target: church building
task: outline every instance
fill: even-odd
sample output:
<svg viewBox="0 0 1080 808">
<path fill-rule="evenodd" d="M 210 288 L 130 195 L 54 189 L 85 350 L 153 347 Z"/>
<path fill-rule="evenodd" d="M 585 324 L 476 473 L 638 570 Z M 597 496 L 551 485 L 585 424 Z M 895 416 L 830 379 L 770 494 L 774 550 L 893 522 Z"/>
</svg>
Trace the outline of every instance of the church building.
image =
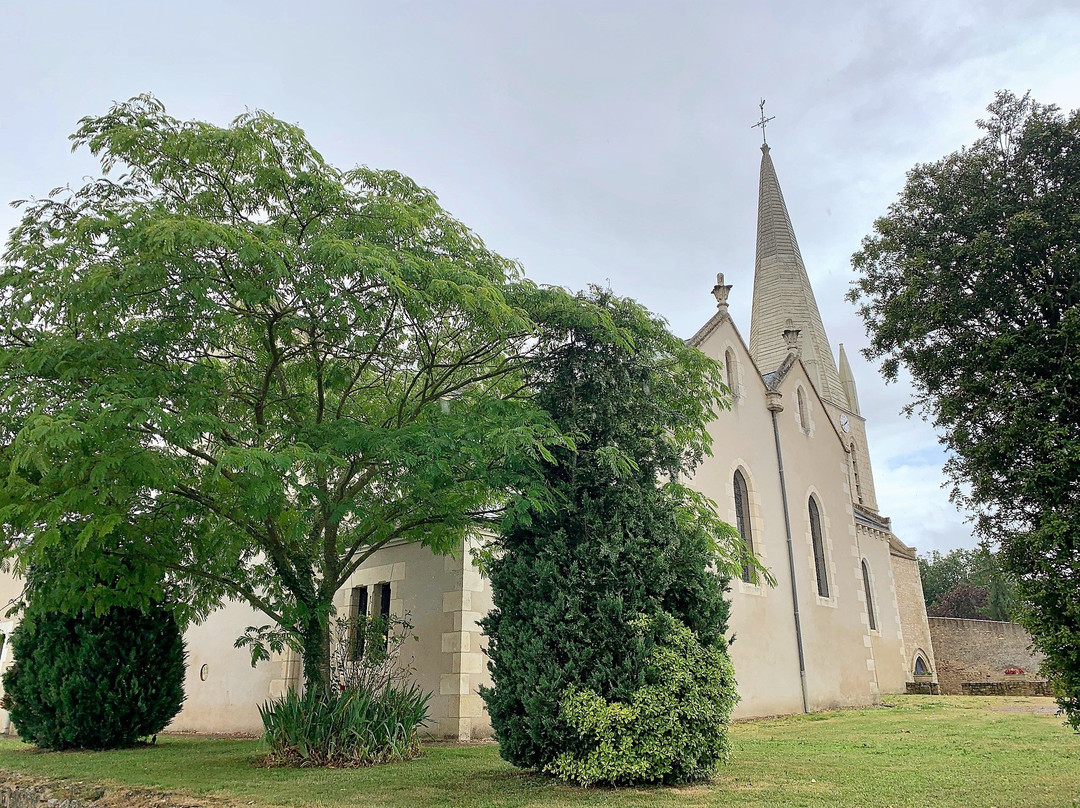
<svg viewBox="0 0 1080 808">
<path fill-rule="evenodd" d="M 718 309 L 689 342 L 723 364 L 732 403 L 710 426 L 714 450 L 688 482 L 715 501 L 723 519 L 736 527 L 747 545 L 776 581 L 771 587 L 748 568 L 731 586 L 731 650 L 741 697 L 735 717 L 775 715 L 874 704 L 882 694 L 903 692 L 908 682 L 934 678 L 935 663 L 915 552 L 892 533 L 889 519 L 880 513 L 856 385 L 842 345 L 836 362 L 816 303 L 767 145 L 762 146 L 752 312 L 748 344 L 728 313 L 729 286 L 721 274 L 712 290 Z M 419 685 L 432 693 L 429 730 L 436 736 L 466 739 L 490 736 L 491 726 L 477 688 L 490 682 L 479 621 L 491 606 L 490 587 L 470 561 L 474 544 L 467 540 L 455 555 L 438 556 L 418 545 L 404 544 L 380 549 L 337 595 L 339 614 L 408 614 L 418 639 L 401 650 Z M 188 632 L 187 701 L 170 729 L 212 732 L 262 732 L 257 705 L 300 683 L 300 660 L 290 652 L 251 668 L 248 653 L 232 646 L 245 627 L 267 622 L 245 605 L 231 604 Z"/>
<path fill-rule="evenodd" d="M 879 513 L 867 440 L 866 423 L 860 412 L 855 382 L 842 344 L 837 367 L 785 204 L 768 146 L 763 144 L 760 170 L 756 253 L 749 346 L 727 311 L 730 287 L 720 275 L 714 288 L 718 311 L 689 341 L 724 366 L 734 405 L 711 424 L 714 456 L 706 459 L 690 483 L 712 498 L 777 583 L 766 587 L 748 570 L 732 584 L 731 627 L 737 639 L 730 649 L 742 700 L 736 712 L 738 718 L 872 704 L 884 693 L 904 692 L 907 683 L 935 669 L 919 570 L 914 551 L 893 535 L 889 519 Z"/>
</svg>

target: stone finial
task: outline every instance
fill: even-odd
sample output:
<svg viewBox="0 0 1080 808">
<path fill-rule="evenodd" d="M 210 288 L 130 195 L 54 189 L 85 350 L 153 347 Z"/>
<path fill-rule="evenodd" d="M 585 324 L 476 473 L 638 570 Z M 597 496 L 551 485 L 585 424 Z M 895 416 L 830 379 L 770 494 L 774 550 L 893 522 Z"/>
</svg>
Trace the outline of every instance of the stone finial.
<svg viewBox="0 0 1080 808">
<path fill-rule="evenodd" d="M 717 284 L 713 287 L 712 292 L 717 301 L 717 308 L 722 313 L 727 314 L 728 310 L 728 297 L 732 288 L 730 284 L 725 285 L 723 273 L 717 273 Z"/>
<path fill-rule="evenodd" d="M 792 319 L 788 318 L 785 322 L 785 329 L 782 333 L 787 347 L 788 353 L 792 354 L 799 355 L 800 351 L 799 342 L 800 329 L 795 328 Z"/>
</svg>

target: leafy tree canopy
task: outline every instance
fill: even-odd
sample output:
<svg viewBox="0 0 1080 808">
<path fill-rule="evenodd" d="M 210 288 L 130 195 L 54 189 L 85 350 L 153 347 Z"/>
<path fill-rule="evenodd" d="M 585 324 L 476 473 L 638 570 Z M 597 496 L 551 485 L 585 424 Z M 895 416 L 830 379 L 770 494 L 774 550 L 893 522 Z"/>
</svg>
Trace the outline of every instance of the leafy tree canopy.
<svg viewBox="0 0 1080 808">
<path fill-rule="evenodd" d="M 932 164 L 918 165 L 910 171 L 903 191 L 852 260 L 859 275 L 850 296 L 861 308 L 871 339 L 868 358 L 881 360 L 886 379 L 896 379 L 902 368 L 909 373 L 917 395 L 912 405 L 930 417 L 954 455 L 947 468 L 956 484 L 953 499 L 976 510 L 980 535 L 1001 545 L 1004 567 L 1016 576 L 1029 627 L 1057 685 L 1060 701 L 1074 726 L 1080 728 L 1080 353 L 1080 115 L 1000 91 L 980 126 L 985 134 L 975 143 Z"/>
<path fill-rule="evenodd" d="M 1015 581 L 1002 569 L 998 555 L 985 546 L 973 550 L 955 549 L 945 554 L 935 551 L 918 559 L 927 611 L 932 616 L 983 619 L 1005 621 L 1019 618 Z"/>
<path fill-rule="evenodd" d="M 22 570 L 35 561 L 66 554 L 65 568 L 74 575 L 131 558 L 147 575 L 101 597 L 136 606 L 153 601 L 166 589 L 197 618 L 226 596 L 246 601 L 271 617 L 277 628 L 259 639 L 302 646 L 307 681 L 323 684 L 329 664 L 328 616 L 333 594 L 366 558 L 392 540 L 411 540 L 447 552 L 475 522 L 500 516 L 509 490 L 519 502 L 538 505 L 546 494 L 531 468 L 565 440 L 530 398 L 523 370 L 535 357 L 537 323 L 595 317 L 579 300 L 526 282 L 514 263 L 488 250 L 477 236 L 441 208 L 433 194 L 399 173 L 362 167 L 345 171 L 329 165 L 296 127 L 259 112 L 241 115 L 227 128 L 169 117 L 161 103 L 145 95 L 83 120 L 71 140 L 100 158 L 103 176 L 25 203 L 0 267 L 0 510 L 5 554 Z"/>
</svg>

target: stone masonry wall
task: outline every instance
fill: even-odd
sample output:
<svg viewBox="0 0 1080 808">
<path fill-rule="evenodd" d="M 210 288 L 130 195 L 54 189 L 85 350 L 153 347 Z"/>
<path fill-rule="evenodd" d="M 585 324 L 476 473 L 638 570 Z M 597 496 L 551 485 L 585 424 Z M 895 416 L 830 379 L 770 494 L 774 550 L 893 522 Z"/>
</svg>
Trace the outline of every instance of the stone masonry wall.
<svg viewBox="0 0 1080 808">
<path fill-rule="evenodd" d="M 904 663 L 908 681 L 912 681 L 916 654 L 921 654 L 930 666 L 932 674 L 936 675 L 938 671 L 936 660 L 937 650 L 937 640 L 932 635 L 927 619 L 923 591 L 918 564 L 915 559 L 893 553 L 891 557 L 897 607 L 899 611 L 904 644 Z"/>
<path fill-rule="evenodd" d="M 962 685 L 966 682 L 1003 682 L 1014 678 L 1005 676 L 1004 670 L 1011 667 L 1023 668 L 1028 679 L 1035 679 L 1043 657 L 1032 651 L 1030 635 L 1020 625 L 1008 622 L 931 617 L 928 618 L 937 668 L 937 677 L 943 694 L 960 694 L 964 692 Z"/>
<path fill-rule="evenodd" d="M 1023 697 L 1038 696 L 1049 697 L 1053 695 L 1048 682 L 1044 681 L 1001 681 L 997 682 L 963 682 L 963 695 L 1019 696 Z"/>
</svg>

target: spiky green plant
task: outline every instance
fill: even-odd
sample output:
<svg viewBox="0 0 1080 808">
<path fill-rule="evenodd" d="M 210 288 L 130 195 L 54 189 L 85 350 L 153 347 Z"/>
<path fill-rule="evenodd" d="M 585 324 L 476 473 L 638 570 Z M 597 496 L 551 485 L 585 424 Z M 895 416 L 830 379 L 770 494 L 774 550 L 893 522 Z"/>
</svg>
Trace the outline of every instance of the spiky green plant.
<svg viewBox="0 0 1080 808">
<path fill-rule="evenodd" d="M 291 691 L 260 706 L 259 710 L 264 726 L 264 741 L 269 749 L 267 760 L 270 765 L 356 767 L 411 759 L 420 753 L 418 732 L 427 723 L 427 707 L 430 696 L 413 683 L 375 691 L 358 688 L 327 692 L 310 689 L 301 694 Z"/>
</svg>

